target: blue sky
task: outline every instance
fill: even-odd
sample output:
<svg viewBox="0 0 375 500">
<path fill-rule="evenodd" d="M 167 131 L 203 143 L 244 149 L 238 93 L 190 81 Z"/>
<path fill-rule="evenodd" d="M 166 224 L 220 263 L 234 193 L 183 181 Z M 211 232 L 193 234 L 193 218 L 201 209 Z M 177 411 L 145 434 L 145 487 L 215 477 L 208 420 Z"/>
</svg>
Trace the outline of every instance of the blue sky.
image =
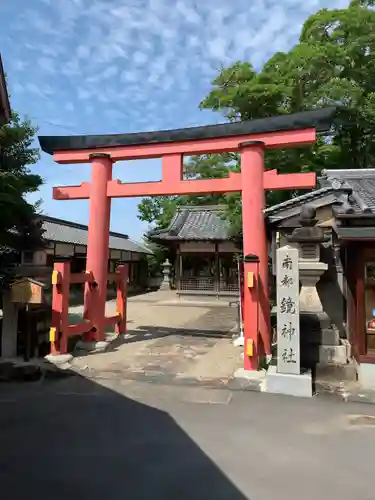
<svg viewBox="0 0 375 500">
<path fill-rule="evenodd" d="M 320 8 L 338 8 L 348 6 L 348 0 L 102 0 L 1 0 L 0 17 L 3 21 L 0 33 L 0 47 L 7 75 L 12 107 L 23 115 L 28 115 L 39 128 L 39 135 L 64 135 L 132 132 L 202 125 L 224 121 L 220 115 L 198 110 L 198 105 L 210 90 L 210 83 L 222 65 L 228 65 L 238 60 L 249 60 L 258 68 L 275 52 L 287 50 L 296 43 L 303 21 Z M 74 184 L 90 179 L 89 165 L 58 165 L 44 152 L 35 169 L 46 181 L 37 197 L 43 198 L 43 211 L 47 214 L 83 223 L 88 222 L 88 201 L 52 201 L 52 186 Z M 112 202 L 111 229 L 128 234 L 139 241 L 148 225 L 137 220 L 137 206 L 139 199 L 119 199 Z M 124 181 L 159 180 L 161 173 L 160 162 L 156 160 L 116 163 L 114 176 Z"/>
</svg>

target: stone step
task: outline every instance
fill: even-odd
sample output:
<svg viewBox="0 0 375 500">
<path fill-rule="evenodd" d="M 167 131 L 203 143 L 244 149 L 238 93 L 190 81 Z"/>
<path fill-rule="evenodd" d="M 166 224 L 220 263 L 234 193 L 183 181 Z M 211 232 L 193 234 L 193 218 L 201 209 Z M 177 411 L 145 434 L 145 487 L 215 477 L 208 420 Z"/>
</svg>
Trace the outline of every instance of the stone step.
<svg viewBox="0 0 375 500">
<path fill-rule="evenodd" d="M 329 345 L 328 346 L 336 345 L 340 345 L 340 337 L 338 332 L 332 329 L 312 330 L 307 331 L 301 329 L 300 334 L 300 339 L 301 345 L 304 344 Z"/>
<path fill-rule="evenodd" d="M 353 361 L 345 365 L 341 364 L 331 363 L 322 364 L 318 364 L 315 369 L 315 378 L 322 381 L 326 380 L 341 381 L 356 381 L 358 377 L 357 376 L 357 368 Z"/>
<path fill-rule="evenodd" d="M 349 362 L 350 357 L 350 353 L 346 345 L 317 346 L 301 346 L 301 363 L 307 364 L 310 367 L 318 363 L 322 364 L 327 363 L 333 363 L 345 365 Z"/>
</svg>

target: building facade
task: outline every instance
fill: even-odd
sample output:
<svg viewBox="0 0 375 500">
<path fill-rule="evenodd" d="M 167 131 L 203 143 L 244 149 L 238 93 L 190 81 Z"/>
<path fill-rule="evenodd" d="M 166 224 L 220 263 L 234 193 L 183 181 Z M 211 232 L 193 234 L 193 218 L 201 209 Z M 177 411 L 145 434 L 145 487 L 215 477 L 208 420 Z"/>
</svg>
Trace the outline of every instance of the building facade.
<svg viewBox="0 0 375 500">
<path fill-rule="evenodd" d="M 215 297 L 237 296 L 239 291 L 236 255 L 238 250 L 230 238 L 230 229 L 228 224 L 221 216 L 223 209 L 219 206 L 187 206 L 178 208 L 172 222 L 166 230 L 154 232 L 149 238 L 155 242 L 168 247 L 173 255 L 173 281 L 176 292 L 179 296 L 194 295 L 203 295 Z"/>
<path fill-rule="evenodd" d="M 72 272 L 83 272 L 86 267 L 86 259 L 88 226 L 47 216 L 39 216 L 42 221 L 43 237 L 46 243 L 45 248 L 32 252 L 25 250 L 21 256 L 21 266 L 33 269 L 33 266 L 46 268 L 46 272 L 50 273 L 54 261 L 60 258 L 70 258 Z M 145 247 L 133 241 L 125 234 L 110 232 L 109 243 L 109 249 L 108 272 L 114 272 L 117 263 L 121 261 L 129 263 L 129 284 L 131 289 L 147 288 L 147 264 L 144 258 L 152 252 Z"/>
</svg>

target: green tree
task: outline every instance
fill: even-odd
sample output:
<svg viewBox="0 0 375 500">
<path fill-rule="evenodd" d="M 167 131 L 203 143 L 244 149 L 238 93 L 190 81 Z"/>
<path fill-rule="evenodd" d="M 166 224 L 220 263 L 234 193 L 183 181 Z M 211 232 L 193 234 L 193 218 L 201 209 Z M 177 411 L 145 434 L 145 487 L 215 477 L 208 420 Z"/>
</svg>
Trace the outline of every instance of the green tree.
<svg viewBox="0 0 375 500">
<path fill-rule="evenodd" d="M 303 27 L 298 44 L 289 53 L 276 53 L 257 74 L 249 62 L 238 62 L 222 71 L 213 82 L 213 89 L 200 105 L 202 109 L 209 109 L 223 113 L 230 120 L 248 120 L 301 111 L 327 105 L 336 105 L 338 109 L 338 118 L 328 137 L 319 137 L 315 146 L 307 148 L 267 151 L 265 161 L 266 170 L 276 168 L 282 173 L 313 171 L 319 173 L 324 168 L 365 168 L 375 165 L 375 143 L 374 139 L 375 123 L 375 21 L 374 0 L 353 0 L 346 9 L 323 9 L 308 18 Z M 228 207 L 227 216 L 236 230 L 241 227 L 240 216 L 240 195 L 227 196 Z M 267 193 L 267 204 L 272 205 L 300 193 L 280 191 Z"/>
<path fill-rule="evenodd" d="M 299 41 L 289 52 L 275 54 L 258 73 L 249 62 L 238 62 L 222 70 L 212 83 L 213 88 L 199 106 L 203 109 L 209 109 L 223 114 L 229 121 L 248 120 L 302 111 L 328 105 L 336 105 L 338 109 L 337 119 L 329 135 L 319 137 L 314 147 L 266 151 L 265 169 L 277 168 L 280 173 L 286 173 L 314 171 L 319 175 L 323 168 L 367 168 L 375 165 L 375 19 L 374 0 L 352 0 L 347 8 L 333 10 L 323 9 L 308 18 L 303 26 Z M 231 194 L 220 198 L 227 207 L 225 217 L 231 222 L 234 233 L 239 233 L 241 226 L 241 202 L 239 194 Z M 213 155 L 205 157 L 214 163 L 220 160 L 220 171 L 239 170 L 237 155 L 227 156 Z M 301 193 L 294 191 L 275 191 L 267 193 L 267 205 L 272 205 Z M 164 200 L 163 210 L 165 215 L 174 212 L 176 204 L 185 201 L 174 197 L 172 200 Z M 149 221 L 155 221 L 158 225 L 161 212 L 156 200 L 153 214 L 149 210 Z M 210 168 L 209 176 L 214 178 L 214 169 Z M 200 157 L 195 167 L 199 169 Z"/>
<path fill-rule="evenodd" d="M 7 267 L 12 261 L 12 256 L 23 249 L 32 249 L 41 244 L 42 231 L 41 226 L 36 217 L 39 204 L 31 204 L 26 201 L 25 196 L 30 193 L 36 192 L 42 183 L 41 177 L 31 173 L 29 166 L 35 163 L 39 158 L 38 149 L 31 147 L 36 131 L 29 120 L 21 120 L 18 114 L 13 113 L 10 123 L 0 126 L 0 274 L 5 272 Z"/>
<path fill-rule="evenodd" d="M 151 197 L 144 198 L 138 206 L 138 218 L 149 223 L 154 225 L 156 229 L 165 229 L 170 223 L 176 211 L 177 206 L 188 205 L 212 205 L 225 203 L 225 196 L 220 194 L 209 194 L 198 196 L 167 196 L 151 198 Z M 193 156 L 187 159 L 184 165 L 184 179 L 197 179 L 222 178 L 228 175 L 228 171 L 235 163 L 235 155 L 207 155 Z"/>
<path fill-rule="evenodd" d="M 161 266 L 167 257 L 170 257 L 168 248 L 165 247 L 156 243 L 149 238 L 148 232 L 143 238 L 144 244 L 148 249 L 152 251 L 152 254 L 147 254 L 148 271 L 151 277 L 157 275 L 161 272 Z"/>
</svg>

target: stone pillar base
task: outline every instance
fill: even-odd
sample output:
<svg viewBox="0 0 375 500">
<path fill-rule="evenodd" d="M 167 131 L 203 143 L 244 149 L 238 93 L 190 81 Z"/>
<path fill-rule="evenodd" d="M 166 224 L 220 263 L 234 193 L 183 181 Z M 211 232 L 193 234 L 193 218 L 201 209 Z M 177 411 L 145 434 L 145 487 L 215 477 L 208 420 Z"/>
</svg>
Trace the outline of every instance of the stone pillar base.
<svg viewBox="0 0 375 500">
<path fill-rule="evenodd" d="M 75 349 L 79 351 L 79 350 L 87 352 L 104 352 L 107 348 L 110 343 L 109 341 L 90 341 L 88 342 L 78 341 L 75 347 Z"/>
<path fill-rule="evenodd" d="M 265 382 L 265 388 L 264 392 L 277 394 L 281 394 L 299 397 L 312 397 L 313 393 L 312 388 L 312 378 L 311 371 L 299 374 L 286 374 L 277 372 L 276 366 L 269 366 Z"/>
<path fill-rule="evenodd" d="M 44 359 L 49 363 L 56 366 L 56 368 L 58 368 L 62 370 L 71 368 L 71 366 L 70 362 L 71 362 L 73 358 L 72 354 L 64 354 L 54 355 L 48 354 Z"/>
</svg>

